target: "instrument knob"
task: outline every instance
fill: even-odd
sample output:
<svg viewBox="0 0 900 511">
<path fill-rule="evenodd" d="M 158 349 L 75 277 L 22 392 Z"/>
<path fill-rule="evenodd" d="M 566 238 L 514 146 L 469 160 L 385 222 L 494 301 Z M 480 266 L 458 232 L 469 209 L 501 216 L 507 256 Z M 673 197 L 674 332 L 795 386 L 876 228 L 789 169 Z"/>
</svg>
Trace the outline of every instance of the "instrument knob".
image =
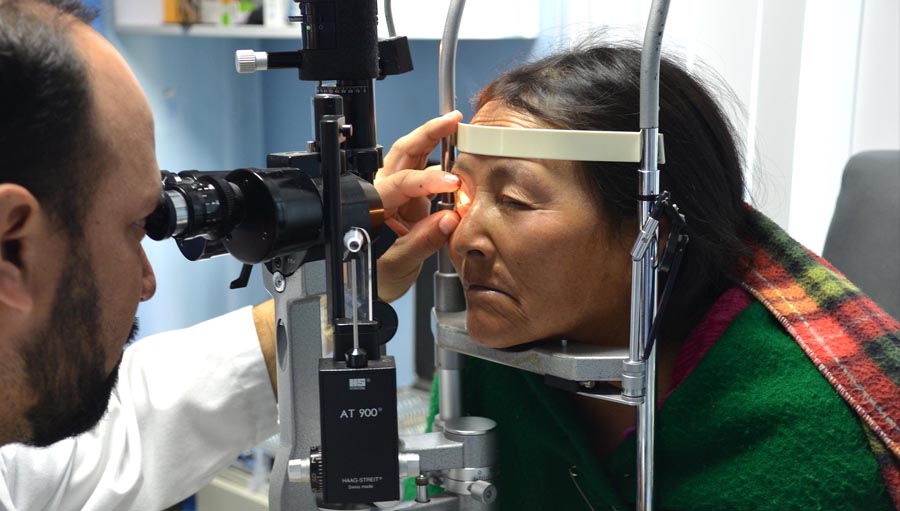
<svg viewBox="0 0 900 511">
<path fill-rule="evenodd" d="M 257 71 L 263 71 L 268 69 L 268 53 L 264 52 L 257 52 L 253 50 L 238 50 L 235 54 L 235 62 L 237 73 L 244 74 L 253 73 Z"/>
</svg>

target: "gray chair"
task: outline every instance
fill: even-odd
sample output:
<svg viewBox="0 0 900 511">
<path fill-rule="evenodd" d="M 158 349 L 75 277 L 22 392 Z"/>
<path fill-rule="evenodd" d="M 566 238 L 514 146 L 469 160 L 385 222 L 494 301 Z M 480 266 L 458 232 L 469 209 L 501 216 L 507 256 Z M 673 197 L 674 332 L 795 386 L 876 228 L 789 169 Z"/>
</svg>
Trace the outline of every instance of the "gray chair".
<svg viewBox="0 0 900 511">
<path fill-rule="evenodd" d="M 822 255 L 858 286 L 874 301 L 895 318 L 900 318 L 900 150 L 862 152 L 852 157 L 848 162 L 843 173 L 842 184 Z"/>
</svg>

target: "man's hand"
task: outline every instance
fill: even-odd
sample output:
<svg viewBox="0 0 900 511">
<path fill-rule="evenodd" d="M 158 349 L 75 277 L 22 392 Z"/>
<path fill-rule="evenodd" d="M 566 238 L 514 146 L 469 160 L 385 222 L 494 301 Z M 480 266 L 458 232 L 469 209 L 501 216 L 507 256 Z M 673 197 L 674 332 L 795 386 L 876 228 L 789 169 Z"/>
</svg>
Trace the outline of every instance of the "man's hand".
<svg viewBox="0 0 900 511">
<path fill-rule="evenodd" d="M 270 299 L 260 304 L 253 307 L 252 314 L 261 349 L 267 368 L 273 390 L 277 400 L 277 385 L 276 346 L 275 323 L 274 300 Z"/>
<path fill-rule="evenodd" d="M 386 157 L 384 167 L 376 174 L 375 185 L 384 203 L 386 224 L 398 235 L 398 239 L 378 261 L 379 287 L 379 296 L 386 301 L 393 301 L 405 293 L 411 286 L 417 277 L 425 259 L 432 255 L 445 243 L 458 224 L 459 218 L 454 211 L 443 211 L 430 215 L 430 196 L 438 193 L 455 192 L 459 187 L 459 180 L 454 176 L 435 168 L 424 169 L 428 156 L 439 143 L 441 139 L 454 133 L 462 116 L 461 112 L 455 111 L 429 121 L 395 143 Z"/>
</svg>

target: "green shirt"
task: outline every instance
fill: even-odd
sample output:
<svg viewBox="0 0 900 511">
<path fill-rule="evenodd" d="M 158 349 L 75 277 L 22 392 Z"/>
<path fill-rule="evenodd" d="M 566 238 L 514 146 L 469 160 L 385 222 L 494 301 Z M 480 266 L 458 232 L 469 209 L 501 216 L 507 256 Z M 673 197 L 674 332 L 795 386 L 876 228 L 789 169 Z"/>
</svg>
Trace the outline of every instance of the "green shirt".
<svg viewBox="0 0 900 511">
<path fill-rule="evenodd" d="M 738 315 L 681 385 L 668 397 L 657 415 L 655 508 L 662 510 L 888 510 L 893 508 L 860 422 L 799 347 L 760 303 L 755 301 Z M 546 386 L 538 375 L 469 358 L 464 373 L 465 414 L 493 418 L 498 424 L 500 459 L 497 483 L 502 510 L 591 510 L 618 510 L 633 509 L 635 494 L 635 439 L 631 434 L 606 461 L 598 459 L 591 449 L 586 425 L 579 420 L 571 394 Z M 573 468 L 579 474 L 577 488 L 569 471 Z"/>
</svg>

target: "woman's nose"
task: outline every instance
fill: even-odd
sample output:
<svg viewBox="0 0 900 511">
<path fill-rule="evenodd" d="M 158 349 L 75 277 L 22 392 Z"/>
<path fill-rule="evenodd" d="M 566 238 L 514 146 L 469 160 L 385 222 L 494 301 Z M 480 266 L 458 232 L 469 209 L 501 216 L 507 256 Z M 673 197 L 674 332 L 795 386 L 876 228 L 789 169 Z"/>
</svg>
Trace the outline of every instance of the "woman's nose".
<svg viewBox="0 0 900 511">
<path fill-rule="evenodd" d="M 486 256 L 492 253 L 492 248 L 485 206 L 477 200 L 470 200 L 460 209 L 458 197 L 458 205 L 457 210 L 460 215 L 461 219 L 450 240 L 450 248 L 457 255 L 462 258 L 469 256 Z"/>
</svg>

